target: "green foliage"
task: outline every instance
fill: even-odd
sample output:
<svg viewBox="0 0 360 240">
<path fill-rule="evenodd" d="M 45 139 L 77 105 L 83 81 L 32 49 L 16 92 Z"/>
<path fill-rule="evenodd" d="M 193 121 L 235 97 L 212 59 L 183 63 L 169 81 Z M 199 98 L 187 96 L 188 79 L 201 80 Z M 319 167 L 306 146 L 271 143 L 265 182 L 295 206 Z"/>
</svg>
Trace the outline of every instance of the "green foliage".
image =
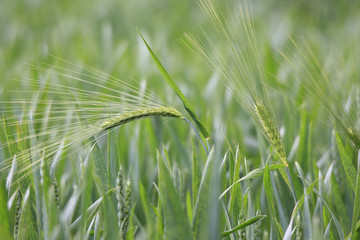
<svg viewBox="0 0 360 240">
<path fill-rule="evenodd" d="M 360 152 L 360 103 L 358 30 L 360 3 L 330 0 L 308 1 L 294 0 L 292 7 L 284 1 L 246 1 L 194 0 L 106 1 L 54 1 L 30 0 L 21 2 L 4 0 L 0 9 L 0 196 L 0 239 L 256 239 L 358 239 L 360 235 Z M 180 110 L 182 104 L 191 118 L 186 119 Z"/>
</svg>

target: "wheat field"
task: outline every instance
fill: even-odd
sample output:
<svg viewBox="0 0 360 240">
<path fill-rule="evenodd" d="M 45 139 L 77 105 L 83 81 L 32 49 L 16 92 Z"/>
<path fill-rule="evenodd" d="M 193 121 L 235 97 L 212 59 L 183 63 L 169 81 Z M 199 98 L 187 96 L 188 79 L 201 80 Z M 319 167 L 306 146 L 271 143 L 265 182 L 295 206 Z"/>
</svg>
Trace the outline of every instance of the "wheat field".
<svg viewBox="0 0 360 240">
<path fill-rule="evenodd" d="M 49 1 L 37 0 L 17 1 L 3 0 L 0 5 L 0 239 L 270 239 L 360 239 L 360 53 L 359 44 L 360 4 L 351 0 L 342 1 L 226 0 L 153 0 Z"/>
</svg>

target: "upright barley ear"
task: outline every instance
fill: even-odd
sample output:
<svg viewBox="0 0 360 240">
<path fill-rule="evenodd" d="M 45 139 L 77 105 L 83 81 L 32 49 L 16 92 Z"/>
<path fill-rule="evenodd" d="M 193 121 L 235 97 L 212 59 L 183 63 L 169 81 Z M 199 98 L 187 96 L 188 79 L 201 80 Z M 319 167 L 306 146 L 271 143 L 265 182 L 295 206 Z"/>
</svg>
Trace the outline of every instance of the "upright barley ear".
<svg viewBox="0 0 360 240">
<path fill-rule="evenodd" d="M 296 230 L 295 235 L 295 239 L 298 240 L 302 240 L 304 237 L 302 224 L 301 217 L 300 213 L 298 212 L 295 219 Z"/>
<path fill-rule="evenodd" d="M 126 238 L 127 231 L 129 219 L 129 214 L 131 197 L 132 185 L 130 180 L 127 180 L 126 185 L 125 187 L 124 184 L 124 178 L 123 174 L 121 170 L 120 169 L 118 174 L 117 181 L 117 185 L 118 191 L 117 189 L 116 195 L 118 202 L 118 224 L 120 232 L 120 239 L 123 240 Z"/>
<path fill-rule="evenodd" d="M 264 105 L 260 102 L 256 102 L 254 106 L 255 112 L 258 119 L 260 123 L 262 130 L 272 146 L 279 156 L 280 159 L 286 167 L 288 165 L 286 159 L 286 154 L 284 148 L 283 143 L 280 137 L 280 134 L 273 121 L 268 111 Z"/>
<path fill-rule="evenodd" d="M 122 211 L 122 207 L 121 203 L 122 203 L 124 187 L 123 180 L 123 176 L 121 168 L 118 173 L 117 180 L 117 188 L 118 188 L 116 193 L 116 197 L 118 202 L 117 206 L 118 214 L 118 226 L 120 230 L 121 228 L 121 223 L 122 223 L 121 219 L 122 219 L 121 215 Z"/>
<path fill-rule="evenodd" d="M 240 240 L 246 240 L 246 228 L 242 228 L 240 231 Z M 241 223 L 246 221 L 245 215 L 243 211 L 244 210 L 241 210 L 240 215 L 240 221 Z"/>
<path fill-rule="evenodd" d="M 357 112 L 357 116 L 358 120 L 357 121 L 360 126 L 360 88 L 357 88 L 356 93 L 356 98 Z"/>
<path fill-rule="evenodd" d="M 121 233 L 122 235 L 122 239 L 125 239 L 128 227 L 130 211 L 129 211 L 131 206 L 130 205 L 131 198 L 132 184 L 130 180 L 128 180 L 126 186 L 126 191 L 124 204 L 123 221 L 122 229 Z"/>
<path fill-rule="evenodd" d="M 359 150 L 360 148 L 360 133 L 359 133 L 355 130 L 354 129 L 349 127 L 349 128 L 346 129 L 346 133 L 351 140 L 354 144 L 357 149 Z"/>
<path fill-rule="evenodd" d="M 53 185 L 55 196 L 55 201 L 57 209 L 58 214 L 60 211 L 60 188 L 56 179 L 54 179 Z"/>
<path fill-rule="evenodd" d="M 263 238 L 262 239 L 262 234 L 261 230 L 262 220 L 261 220 L 257 222 L 256 222 L 255 226 L 254 235 L 255 240 L 262 240 Z M 261 211 L 259 210 L 256 211 L 256 216 L 257 216 L 261 215 Z"/>
<path fill-rule="evenodd" d="M 16 207 L 15 214 L 14 231 L 13 233 L 14 239 L 18 239 L 19 228 L 21 213 L 21 206 L 22 196 L 20 190 L 18 190 L 16 198 Z"/>
</svg>

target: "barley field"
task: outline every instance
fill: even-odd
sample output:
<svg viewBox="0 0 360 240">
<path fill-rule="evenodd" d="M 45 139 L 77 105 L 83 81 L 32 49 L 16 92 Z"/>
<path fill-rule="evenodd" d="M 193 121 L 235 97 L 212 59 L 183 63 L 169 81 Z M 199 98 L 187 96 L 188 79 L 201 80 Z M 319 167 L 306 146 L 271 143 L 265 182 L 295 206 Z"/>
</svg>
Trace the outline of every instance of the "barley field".
<svg viewBox="0 0 360 240">
<path fill-rule="evenodd" d="M 270 239 L 360 239 L 360 2 L 353 0 L 338 1 L 332 0 L 268 0 L 147 0 L 90 0 L 86 1 L 0 0 L 0 239 L 154 239 Z"/>
</svg>

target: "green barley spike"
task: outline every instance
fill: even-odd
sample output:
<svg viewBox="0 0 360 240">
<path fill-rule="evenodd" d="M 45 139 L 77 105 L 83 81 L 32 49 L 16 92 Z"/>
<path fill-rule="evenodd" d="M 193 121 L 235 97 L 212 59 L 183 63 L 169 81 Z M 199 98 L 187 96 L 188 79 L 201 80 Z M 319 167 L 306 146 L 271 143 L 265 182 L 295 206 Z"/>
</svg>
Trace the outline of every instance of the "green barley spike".
<svg viewBox="0 0 360 240">
<path fill-rule="evenodd" d="M 349 128 L 346 129 L 346 132 L 348 136 L 351 140 L 355 146 L 357 148 L 355 149 L 360 149 L 360 133 L 355 130 L 354 129 L 349 127 Z"/>
<path fill-rule="evenodd" d="M 57 208 L 58 214 L 60 211 L 60 188 L 56 179 L 55 179 L 53 183 L 54 190 L 55 196 L 55 200 Z"/>
<path fill-rule="evenodd" d="M 286 156 L 284 148 L 282 141 L 280 137 L 280 134 L 273 121 L 268 111 L 264 105 L 260 102 L 258 102 L 254 105 L 256 116 L 258 117 L 262 130 L 266 136 L 270 143 L 279 156 L 280 159 L 286 167 L 288 165 L 286 160 Z"/>
<path fill-rule="evenodd" d="M 246 240 L 246 228 L 242 228 L 240 231 L 240 239 L 242 240 Z M 244 223 L 246 219 L 245 218 L 245 213 L 244 215 L 243 211 L 241 211 L 240 216 L 240 220 L 241 224 L 243 221 Z"/>
<path fill-rule="evenodd" d="M 262 239 L 262 234 L 261 230 L 262 220 L 258 220 L 260 221 L 256 222 L 255 227 L 254 233 L 255 237 L 254 235 L 255 240 L 262 240 L 263 238 Z M 259 210 L 256 211 L 256 216 L 261 215 L 261 211 Z"/>
<path fill-rule="evenodd" d="M 301 217 L 300 213 L 298 212 L 295 219 L 296 230 L 295 235 L 296 236 L 295 239 L 298 240 L 302 240 L 303 238 L 304 237 L 302 224 Z"/>
<path fill-rule="evenodd" d="M 16 206 L 15 215 L 14 230 L 14 234 L 13 232 L 14 239 L 18 239 L 19 228 L 21 213 L 21 206 L 22 196 L 20 190 L 18 190 L 16 198 Z"/>
<path fill-rule="evenodd" d="M 129 221 L 129 215 L 130 205 L 131 195 L 132 185 L 130 180 L 128 180 L 126 184 L 126 189 L 124 201 L 123 210 L 123 218 L 121 232 L 121 239 L 126 239 L 126 235 Z"/>
<path fill-rule="evenodd" d="M 118 214 L 118 223 L 119 229 L 121 229 L 122 221 L 122 202 L 124 189 L 123 178 L 122 170 L 119 170 L 117 178 L 117 188 L 118 188 L 116 193 L 116 197 L 118 202 L 117 206 Z"/>
</svg>

